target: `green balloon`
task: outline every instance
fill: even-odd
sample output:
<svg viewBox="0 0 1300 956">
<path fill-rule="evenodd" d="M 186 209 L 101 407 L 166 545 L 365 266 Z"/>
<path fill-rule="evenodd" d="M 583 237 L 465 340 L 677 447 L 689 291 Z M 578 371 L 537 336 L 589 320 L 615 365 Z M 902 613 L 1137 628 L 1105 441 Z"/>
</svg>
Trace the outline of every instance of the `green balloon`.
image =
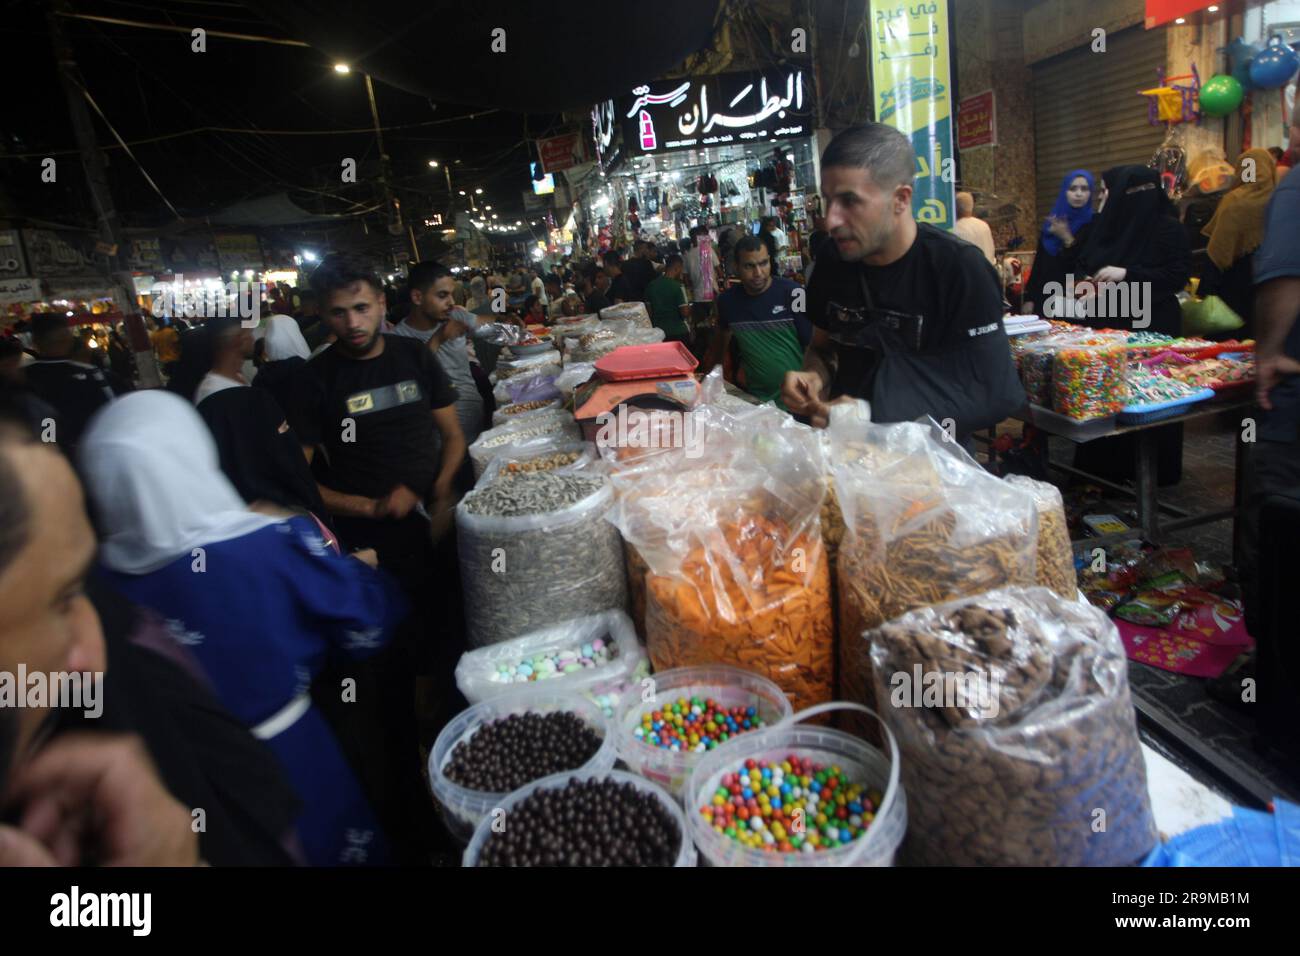
<svg viewBox="0 0 1300 956">
<path fill-rule="evenodd" d="M 1227 115 L 1239 107 L 1244 97 L 1244 90 L 1240 82 L 1232 76 L 1219 73 L 1207 80 L 1200 88 L 1199 97 L 1200 110 L 1204 115 L 1217 117 Z"/>
</svg>

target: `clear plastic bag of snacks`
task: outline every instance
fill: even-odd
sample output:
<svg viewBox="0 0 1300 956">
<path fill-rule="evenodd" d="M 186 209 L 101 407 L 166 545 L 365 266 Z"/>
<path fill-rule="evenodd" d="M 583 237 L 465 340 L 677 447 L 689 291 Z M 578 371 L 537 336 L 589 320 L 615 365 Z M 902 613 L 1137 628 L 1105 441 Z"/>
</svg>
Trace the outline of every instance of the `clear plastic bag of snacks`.
<svg viewBox="0 0 1300 956">
<path fill-rule="evenodd" d="M 910 823 L 904 862 L 929 865 L 1120 866 L 1137 862 L 1157 840 L 1128 681 L 1128 662 L 1116 628 L 1102 611 L 1041 588 L 1010 587 L 911 612 L 869 633 L 880 712 L 897 739 Z"/>
</svg>

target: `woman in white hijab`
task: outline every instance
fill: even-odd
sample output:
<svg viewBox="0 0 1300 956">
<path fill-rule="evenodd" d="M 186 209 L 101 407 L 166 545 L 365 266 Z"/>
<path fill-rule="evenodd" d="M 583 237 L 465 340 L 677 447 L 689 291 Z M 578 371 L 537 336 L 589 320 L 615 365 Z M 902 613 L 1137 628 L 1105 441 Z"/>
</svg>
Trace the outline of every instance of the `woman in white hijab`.
<svg viewBox="0 0 1300 956">
<path fill-rule="evenodd" d="M 263 360 L 251 384 L 271 391 L 281 409 L 288 411 L 291 407 L 294 377 L 310 357 L 311 352 L 294 318 L 287 315 L 273 315 L 268 320 L 264 343 Z"/>
<path fill-rule="evenodd" d="M 311 682 L 334 657 L 360 660 L 382 647 L 406 610 L 396 586 L 381 572 L 330 547 L 312 518 L 251 512 L 220 469 L 216 446 L 195 409 L 177 395 L 160 391 L 136 392 L 107 407 L 91 421 L 78 453 L 102 539 L 100 558 L 108 584 L 132 601 L 160 612 L 174 638 L 194 653 L 224 705 L 275 752 L 304 806 L 296 825 L 308 859 L 315 865 L 386 862 L 389 846 L 329 726 L 308 695 Z"/>
</svg>

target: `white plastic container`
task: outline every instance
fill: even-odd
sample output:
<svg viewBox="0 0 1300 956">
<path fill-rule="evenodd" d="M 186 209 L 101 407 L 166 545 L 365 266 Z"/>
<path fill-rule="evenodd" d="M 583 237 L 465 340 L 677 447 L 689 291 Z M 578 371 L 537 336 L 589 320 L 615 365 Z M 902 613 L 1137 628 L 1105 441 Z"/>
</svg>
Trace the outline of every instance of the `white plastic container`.
<svg viewBox="0 0 1300 956">
<path fill-rule="evenodd" d="M 645 712 L 658 709 L 658 703 L 668 707 L 679 698 L 710 698 L 725 708 L 754 706 L 766 729 L 791 719 L 792 709 L 789 701 L 777 685 L 764 677 L 738 668 L 720 665 L 678 668 L 654 673 L 652 688 L 632 687 L 623 696 L 612 722 L 612 730 L 619 758 L 633 772 L 664 787 L 678 800 L 682 800 L 693 769 L 708 754 L 730 749 L 733 744 L 759 731 L 750 731 L 731 738 L 711 751 L 700 752 L 668 750 L 643 742 L 633 735 Z M 646 701 L 646 690 L 652 690 L 654 701 Z"/>
<path fill-rule="evenodd" d="M 541 789 L 562 789 L 574 780 L 583 781 L 592 779 L 611 780 L 621 783 L 631 783 L 640 790 L 653 794 L 669 812 L 680 828 L 681 840 L 675 867 L 695 867 L 697 860 L 697 853 L 680 806 L 666 791 L 644 779 L 628 772 L 617 770 L 584 770 L 553 775 L 531 783 L 508 795 L 498 806 L 505 814 L 500 816 L 508 826 L 509 812 L 514 806 Z M 492 832 L 493 817 L 489 814 L 477 827 L 464 853 L 462 864 L 465 868 L 475 866 L 483 846 Z"/>
<path fill-rule="evenodd" d="M 631 619 L 622 611 L 616 609 L 574 619 L 502 642 L 466 652 L 457 664 L 455 675 L 458 689 L 471 704 L 504 695 L 539 690 L 554 693 L 579 693 L 591 699 L 625 691 L 626 686 L 648 661 L 638 641 Z M 543 680 L 514 682 L 496 679 L 499 665 L 513 666 L 540 656 L 571 650 L 580 653 L 581 646 L 601 637 L 614 648 L 614 654 L 605 664 L 582 669 L 570 674 L 558 673 Z"/>
<path fill-rule="evenodd" d="M 460 842 L 467 842 L 482 819 L 489 816 L 492 810 L 502 805 L 508 793 L 492 793 L 465 788 L 448 779 L 443 772 L 456 746 L 472 737 L 483 724 L 514 714 L 568 711 L 578 715 L 602 736 L 602 745 L 589 761 L 573 772 L 607 770 L 614 765 L 616 754 L 607 719 L 599 707 L 581 695 L 530 690 L 526 692 L 489 699 L 460 713 L 440 733 L 429 756 L 428 771 L 432 792 L 449 832 Z"/>
<path fill-rule="evenodd" d="M 834 702 L 808 707 L 783 724 L 737 738 L 735 742 L 704 755 L 695 768 L 686 790 L 685 811 L 694 841 L 707 865 L 717 866 L 784 867 L 863 867 L 891 865 L 907 830 L 906 798 L 899 778 L 899 754 L 893 734 L 875 712 L 857 703 Z M 793 754 L 825 765 L 838 764 L 848 780 L 881 790 L 883 798 L 867 833 L 850 843 L 830 850 L 811 852 L 768 852 L 751 849 L 714 830 L 699 812 L 719 787 L 723 776 L 748 759 L 781 761 Z M 856 710 L 877 719 L 888 744 L 888 756 L 870 744 L 843 731 L 798 723 L 806 718 L 834 710 Z"/>
</svg>

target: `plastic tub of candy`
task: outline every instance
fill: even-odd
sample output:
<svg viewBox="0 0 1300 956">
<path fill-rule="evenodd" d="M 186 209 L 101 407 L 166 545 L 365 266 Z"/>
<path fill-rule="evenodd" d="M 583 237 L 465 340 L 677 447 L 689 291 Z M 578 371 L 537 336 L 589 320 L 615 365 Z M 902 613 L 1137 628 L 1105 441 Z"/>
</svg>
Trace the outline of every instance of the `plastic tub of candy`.
<svg viewBox="0 0 1300 956">
<path fill-rule="evenodd" d="M 655 673 L 646 686 L 631 688 L 620 701 L 611 724 L 619 759 L 632 771 L 662 786 L 681 801 L 693 767 L 711 750 L 673 749 L 646 741 L 649 731 L 643 736 L 636 735 L 637 728 L 645 728 L 643 718 L 680 702 L 690 704 L 696 697 L 702 702 L 710 701 L 727 710 L 735 708 L 753 709 L 754 713 L 745 715 L 751 720 L 758 718 L 766 728 L 790 719 L 793 710 L 785 695 L 775 683 L 762 676 L 724 664 L 678 668 Z M 755 729 L 741 729 L 724 741 L 718 740 L 714 749 L 725 749 Z M 661 739 L 667 744 L 667 734 Z"/>
<path fill-rule="evenodd" d="M 454 671 L 458 689 L 472 705 L 497 696 L 538 689 L 540 684 L 549 692 L 580 693 L 597 703 L 608 717 L 612 717 L 623 693 L 649 673 L 648 659 L 638 640 L 631 619 L 619 609 L 573 619 L 514 638 L 464 653 Z"/>
<path fill-rule="evenodd" d="M 705 864 L 716 866 L 780 867 L 785 866 L 891 866 L 907 829 L 906 798 L 899 777 L 899 755 L 894 735 L 874 711 L 856 703 L 834 702 L 808 708 L 778 726 L 745 736 L 704 756 L 694 769 L 686 790 L 686 814 L 693 838 Z M 755 828 L 773 837 L 772 849 L 754 849 L 717 830 L 701 810 L 717 808 L 725 777 L 746 766 L 746 761 L 780 764 L 794 757 L 825 767 L 839 767 L 840 773 L 833 776 L 865 791 L 878 790 L 881 797 L 873 812 L 859 806 L 859 817 L 869 811 L 875 815 L 857 835 L 823 850 L 828 841 L 815 819 L 807 820 L 807 809 L 797 820 L 803 822 L 799 833 L 795 819 L 790 821 L 789 850 L 779 850 L 774 827 L 765 823 Z M 879 721 L 888 754 L 844 731 L 799 723 L 809 717 L 835 710 L 851 710 L 867 714 Z M 858 829 L 851 816 L 846 823 Z"/>
<path fill-rule="evenodd" d="M 466 867 L 476 866 L 485 844 L 494 832 L 494 823 L 499 833 L 502 827 L 509 827 L 510 812 L 522 802 L 541 790 L 563 789 L 574 781 L 584 782 L 598 780 L 630 785 L 641 792 L 653 795 L 679 829 L 680 841 L 673 867 L 694 867 L 697 862 L 697 853 L 682 809 L 674 799 L 662 788 L 634 774 L 619 770 L 585 770 L 557 774 L 538 780 L 515 791 L 499 801 L 493 812 L 482 820 L 473 834 L 463 855 L 462 864 Z"/>
<path fill-rule="evenodd" d="M 486 700 L 465 710 L 448 723 L 436 740 L 428 760 L 428 774 L 435 801 L 450 833 L 460 842 L 467 842 L 482 819 L 501 803 L 510 791 L 492 792 L 469 789 L 446 777 L 445 770 L 457 745 L 471 739 L 485 724 L 511 715 L 529 713 L 547 714 L 564 711 L 576 714 L 603 737 L 600 747 L 586 763 L 570 772 L 607 770 L 615 765 L 616 753 L 607 718 L 599 706 L 580 694 L 551 693 L 539 688 Z"/>
</svg>

